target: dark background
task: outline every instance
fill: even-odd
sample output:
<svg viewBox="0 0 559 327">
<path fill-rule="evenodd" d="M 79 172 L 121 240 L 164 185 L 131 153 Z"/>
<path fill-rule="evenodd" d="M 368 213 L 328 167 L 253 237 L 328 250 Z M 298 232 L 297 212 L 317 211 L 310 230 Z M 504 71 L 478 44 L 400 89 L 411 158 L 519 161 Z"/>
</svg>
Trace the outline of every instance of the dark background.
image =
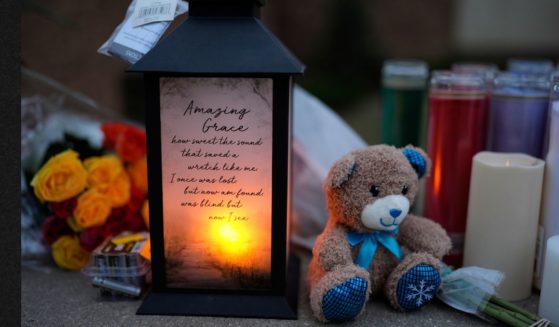
<svg viewBox="0 0 559 327">
<path fill-rule="evenodd" d="M 483 61 L 494 62 L 504 69 L 508 57 L 546 58 L 557 62 L 559 56 L 559 0 L 429 0 L 421 1 L 387 0 L 268 0 L 262 12 L 262 20 L 307 66 L 306 75 L 296 81 L 321 99 L 344 117 L 370 144 L 378 140 L 378 120 L 380 109 L 378 93 L 382 61 L 392 57 L 425 59 L 433 69 L 447 68 L 454 61 Z M 23 0 L 21 46 L 22 64 L 92 98 L 100 104 L 137 120 L 143 120 L 143 104 L 142 85 L 139 77 L 123 73 L 129 65 L 116 59 L 100 55 L 96 51 L 122 20 L 130 2 L 126 0 L 96 0 L 82 1 L 60 0 Z"/>
</svg>

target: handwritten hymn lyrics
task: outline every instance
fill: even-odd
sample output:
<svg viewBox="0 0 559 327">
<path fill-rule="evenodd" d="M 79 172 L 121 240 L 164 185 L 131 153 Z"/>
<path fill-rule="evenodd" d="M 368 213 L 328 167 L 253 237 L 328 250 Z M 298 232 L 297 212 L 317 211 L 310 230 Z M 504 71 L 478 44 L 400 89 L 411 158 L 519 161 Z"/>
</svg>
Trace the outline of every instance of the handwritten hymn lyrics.
<svg viewBox="0 0 559 327">
<path fill-rule="evenodd" d="M 169 78 L 160 78 L 163 214 L 167 287 L 176 288 L 262 289 L 270 287 L 271 258 L 272 124 L 272 80 L 260 78 Z"/>
</svg>

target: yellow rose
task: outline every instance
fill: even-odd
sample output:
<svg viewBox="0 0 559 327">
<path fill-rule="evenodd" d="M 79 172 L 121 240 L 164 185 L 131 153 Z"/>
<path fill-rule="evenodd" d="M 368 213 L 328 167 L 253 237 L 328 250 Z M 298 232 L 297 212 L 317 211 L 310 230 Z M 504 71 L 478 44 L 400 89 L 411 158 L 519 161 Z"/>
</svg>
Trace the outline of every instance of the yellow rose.
<svg viewBox="0 0 559 327">
<path fill-rule="evenodd" d="M 55 202 L 63 201 L 71 198 L 79 194 L 86 186 L 87 173 L 79 159 L 79 154 L 72 150 L 67 150 L 49 159 L 35 175 L 31 182 L 36 197 L 42 202 L 46 201 Z"/>
<path fill-rule="evenodd" d="M 141 216 L 142 216 L 146 226 L 149 230 L 149 203 L 147 199 L 146 199 L 143 204 L 141 210 Z"/>
<path fill-rule="evenodd" d="M 148 190 L 147 169 L 147 161 L 145 157 L 135 161 L 128 166 L 127 170 L 130 177 L 133 185 L 140 190 L 145 194 Z"/>
<path fill-rule="evenodd" d="M 84 228 L 103 225 L 106 221 L 111 211 L 111 200 L 108 195 L 104 194 L 96 189 L 90 189 L 78 197 L 77 205 L 73 212 L 75 225 L 79 228 Z"/>
<path fill-rule="evenodd" d="M 88 173 L 87 180 L 89 188 L 97 188 L 102 191 L 106 191 L 120 174 L 121 174 L 124 168 L 121 161 L 115 156 L 108 155 L 106 156 L 89 158 L 84 161 L 84 165 Z"/>
<path fill-rule="evenodd" d="M 79 242 L 77 238 L 72 236 L 65 235 L 60 237 L 59 239 L 52 244 L 52 255 L 55 262 L 59 267 L 71 270 L 78 270 L 86 266 L 89 260 L 89 253 L 81 247 Z"/>
<path fill-rule="evenodd" d="M 90 188 L 99 190 L 102 193 L 108 196 L 110 200 L 110 204 L 112 208 L 118 207 L 126 204 L 130 198 L 130 180 L 124 169 L 123 165 L 119 158 L 111 155 L 99 157 L 92 157 L 84 161 L 84 165 L 88 172 L 88 184 Z"/>
<path fill-rule="evenodd" d="M 112 183 L 103 193 L 109 197 L 110 201 L 111 207 L 116 208 L 125 205 L 130 199 L 131 192 L 130 180 L 125 170 L 123 170 L 115 179 Z"/>
</svg>

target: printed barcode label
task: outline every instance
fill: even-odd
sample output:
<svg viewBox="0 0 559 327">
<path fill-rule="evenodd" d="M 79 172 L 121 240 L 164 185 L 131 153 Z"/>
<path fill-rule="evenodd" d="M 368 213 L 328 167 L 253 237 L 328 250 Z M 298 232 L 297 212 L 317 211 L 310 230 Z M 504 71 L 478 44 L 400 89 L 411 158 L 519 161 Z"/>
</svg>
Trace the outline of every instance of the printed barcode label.
<svg viewBox="0 0 559 327">
<path fill-rule="evenodd" d="M 155 7 L 144 7 L 139 9 L 139 13 L 138 18 L 145 18 L 151 16 L 162 15 L 169 14 L 170 12 L 170 4 L 164 4 L 166 5 Z"/>
<path fill-rule="evenodd" d="M 173 14 L 173 18 L 167 21 L 163 21 L 148 23 L 143 23 L 141 18 L 140 20 L 141 26 L 133 26 L 138 15 L 140 14 L 136 8 L 159 8 L 166 7 L 162 5 L 163 1 L 158 1 L 159 5 L 152 1 L 146 4 L 146 1 L 138 0 L 133 0 L 128 9 L 124 21 L 117 28 L 111 37 L 98 51 L 121 59 L 130 63 L 134 64 L 156 44 L 172 21 L 177 16 L 183 14 L 188 11 L 188 3 L 181 0 L 167 1 L 163 2 L 168 5 L 169 10 L 168 14 Z M 149 12 L 146 12 L 141 15 L 149 14 Z"/>
<path fill-rule="evenodd" d="M 173 21 L 177 7 L 177 0 L 137 0 L 136 6 L 134 10 L 133 19 L 133 27 L 137 27 L 146 24 L 155 22 L 168 21 Z"/>
</svg>

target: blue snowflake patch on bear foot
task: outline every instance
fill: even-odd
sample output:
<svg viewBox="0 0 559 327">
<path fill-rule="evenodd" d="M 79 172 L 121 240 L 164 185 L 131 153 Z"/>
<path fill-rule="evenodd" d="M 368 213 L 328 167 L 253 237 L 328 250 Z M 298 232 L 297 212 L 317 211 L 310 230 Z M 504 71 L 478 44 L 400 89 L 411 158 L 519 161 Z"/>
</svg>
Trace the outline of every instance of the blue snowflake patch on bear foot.
<svg viewBox="0 0 559 327">
<path fill-rule="evenodd" d="M 409 311 L 420 309 L 422 307 L 433 299 L 437 290 L 441 283 L 440 274 L 433 266 L 426 264 L 420 264 L 413 267 L 404 274 L 399 280 L 396 292 L 398 303 L 402 309 Z"/>
<path fill-rule="evenodd" d="M 329 321 L 339 322 L 352 319 L 359 314 L 365 302 L 368 283 L 365 279 L 358 277 L 353 277 L 329 290 L 324 296 L 322 302 L 322 309 L 324 317 Z"/>
</svg>

